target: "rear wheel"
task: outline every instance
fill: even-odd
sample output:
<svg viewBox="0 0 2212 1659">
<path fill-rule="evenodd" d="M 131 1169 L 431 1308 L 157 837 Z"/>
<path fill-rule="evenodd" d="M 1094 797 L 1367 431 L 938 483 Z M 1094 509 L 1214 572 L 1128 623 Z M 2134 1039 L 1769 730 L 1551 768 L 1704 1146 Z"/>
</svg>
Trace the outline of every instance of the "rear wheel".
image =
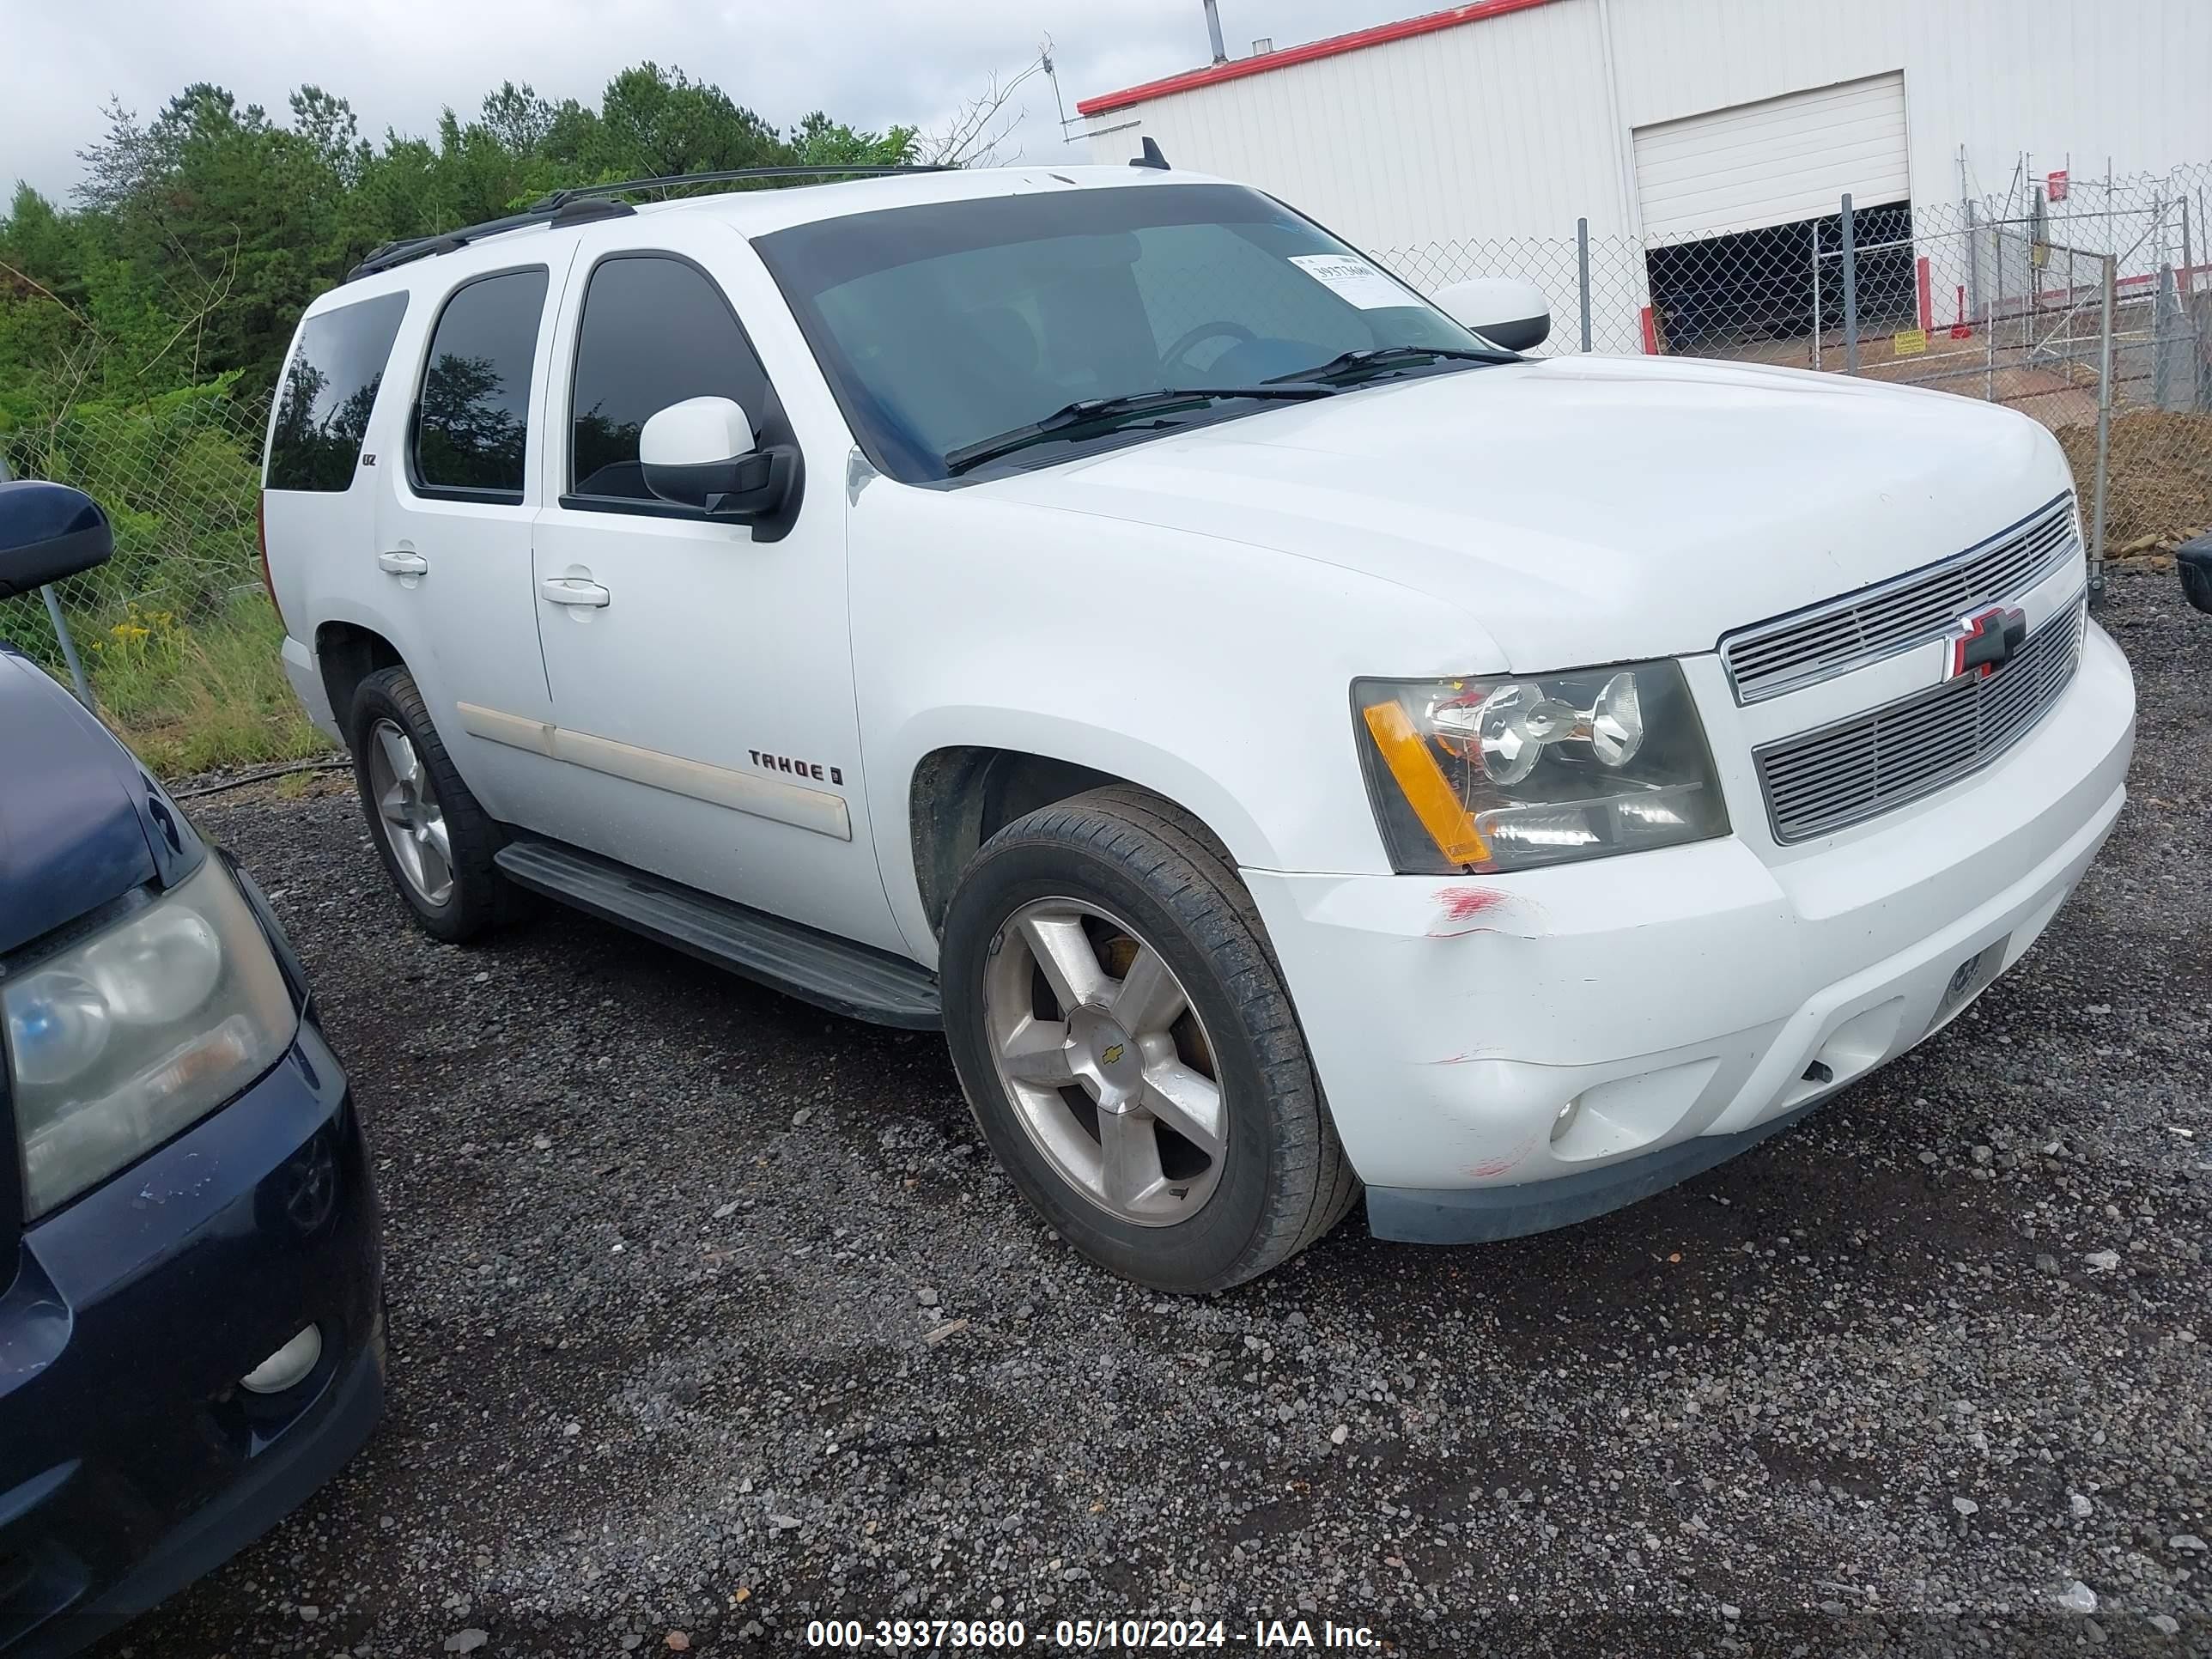
<svg viewBox="0 0 2212 1659">
<path fill-rule="evenodd" d="M 496 921 L 501 884 L 492 859 L 499 842 L 498 832 L 453 766 L 410 672 L 394 666 L 368 676 L 356 691 L 349 725 L 356 783 L 372 836 L 389 878 L 427 933 L 449 942 L 463 942 L 483 933 Z"/>
<path fill-rule="evenodd" d="M 1101 1265 L 1156 1288 L 1189 1293 L 1219 1289 L 1261 1274 L 1294 1255 L 1340 1220 L 1358 1189 L 1330 1123 L 1297 1021 L 1250 899 L 1212 838 L 1188 814 L 1139 791 L 1115 787 L 1045 808 L 1001 830 L 969 866 L 947 913 L 940 977 L 949 1041 L 970 1104 L 1001 1165 L 1061 1235 Z"/>
</svg>

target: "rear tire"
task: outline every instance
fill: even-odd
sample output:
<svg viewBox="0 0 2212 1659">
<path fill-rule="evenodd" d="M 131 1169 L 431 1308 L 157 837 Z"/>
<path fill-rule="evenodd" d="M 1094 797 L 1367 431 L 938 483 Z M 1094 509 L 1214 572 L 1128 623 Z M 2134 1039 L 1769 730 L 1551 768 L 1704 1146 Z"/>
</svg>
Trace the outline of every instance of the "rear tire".
<svg viewBox="0 0 2212 1659">
<path fill-rule="evenodd" d="M 1055 1230 L 1090 1259 L 1138 1283 L 1179 1294 L 1217 1291 L 1261 1275 L 1294 1256 L 1340 1221 L 1360 1190 L 1329 1118 L 1302 1034 L 1255 908 L 1223 850 L 1197 819 L 1146 792 L 1116 786 L 1046 807 L 1000 830 L 965 870 L 946 914 L 939 981 L 949 1043 L 969 1104 L 1000 1164 Z"/>
<path fill-rule="evenodd" d="M 500 920 L 503 882 L 493 862 L 501 835 L 455 770 L 410 672 L 402 665 L 371 673 L 357 687 L 348 721 L 356 784 L 371 836 L 388 878 L 426 933 L 446 942 L 462 943 L 484 933 Z"/>
</svg>

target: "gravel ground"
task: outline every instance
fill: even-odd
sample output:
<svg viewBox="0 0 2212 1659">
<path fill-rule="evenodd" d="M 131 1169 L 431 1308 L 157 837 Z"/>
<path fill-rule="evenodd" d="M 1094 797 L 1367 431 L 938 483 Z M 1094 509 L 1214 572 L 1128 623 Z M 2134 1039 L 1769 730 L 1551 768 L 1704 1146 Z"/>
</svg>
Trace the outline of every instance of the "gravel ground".
<svg viewBox="0 0 2212 1659">
<path fill-rule="evenodd" d="M 588 921 L 556 913 L 467 953 L 428 941 L 388 893 L 342 779 L 304 799 L 213 796 L 198 817 L 255 868 L 305 955 L 371 1130 L 386 1211 L 395 1372 L 386 1423 L 347 1473 L 270 1537 L 104 1648 L 115 1655 L 508 1656 L 793 1650 L 811 1619 L 1020 1618 L 1047 1651 L 1056 1620 L 1128 1614 L 1224 1620 L 1226 1646 L 1251 1648 L 1255 1618 L 1360 1625 L 1401 1652 L 2212 1652 L 2212 1363 L 2203 1235 L 2212 1156 L 2212 735 L 2203 686 L 2212 623 L 2182 607 L 2173 579 L 2118 574 L 2107 623 L 2134 659 L 2143 705 L 2132 801 L 2102 860 L 2032 956 L 1945 1035 L 1741 1159 L 1631 1210 L 1549 1237 L 1449 1251 L 1376 1243 L 1357 1218 L 1273 1279 L 1206 1300 L 1167 1301 L 1091 1270 L 1039 1224 L 984 1157 L 940 1042 L 842 1023 Z"/>
</svg>

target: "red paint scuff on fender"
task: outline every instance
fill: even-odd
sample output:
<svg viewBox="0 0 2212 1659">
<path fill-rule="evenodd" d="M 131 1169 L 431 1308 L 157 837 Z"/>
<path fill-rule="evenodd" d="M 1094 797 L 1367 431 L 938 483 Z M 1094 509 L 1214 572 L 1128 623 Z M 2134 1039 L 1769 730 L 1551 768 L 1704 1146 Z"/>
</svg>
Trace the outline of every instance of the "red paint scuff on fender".
<svg viewBox="0 0 2212 1659">
<path fill-rule="evenodd" d="M 1441 889 L 1437 896 L 1449 919 L 1456 921 L 1465 921 L 1508 902 L 1505 895 L 1486 889 L 1471 886 L 1455 886 Z"/>
<path fill-rule="evenodd" d="M 1509 904 L 1508 895 L 1482 887 L 1466 885 L 1441 888 L 1435 896 L 1447 922 L 1468 924 Z M 1431 938 L 1449 939 L 1480 932 L 1495 932 L 1500 930 L 1487 925 L 1464 925 L 1455 927 L 1431 929 Z"/>
</svg>

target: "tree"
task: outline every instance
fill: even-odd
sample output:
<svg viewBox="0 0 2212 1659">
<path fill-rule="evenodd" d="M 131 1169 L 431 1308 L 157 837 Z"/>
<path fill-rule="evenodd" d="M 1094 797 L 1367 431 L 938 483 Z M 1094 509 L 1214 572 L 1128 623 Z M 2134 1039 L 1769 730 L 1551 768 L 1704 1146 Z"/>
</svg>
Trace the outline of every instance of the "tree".
<svg viewBox="0 0 2212 1659">
<path fill-rule="evenodd" d="M 483 125 L 507 152 L 518 157 L 539 155 L 555 125 L 556 112 L 527 82 L 519 87 L 510 80 L 483 100 Z"/>
<path fill-rule="evenodd" d="M 988 167 L 1000 162 L 1000 149 L 1026 112 L 1024 106 L 1007 109 L 1014 93 L 1031 77 L 1049 69 L 1048 52 L 1044 52 L 1008 81 L 992 76 L 981 91 L 964 101 L 939 130 L 920 137 L 920 159 L 936 165 L 957 167 Z"/>
<path fill-rule="evenodd" d="M 304 85 L 292 94 L 289 102 L 295 129 L 311 151 L 348 188 L 358 181 L 360 173 L 368 158 L 368 148 L 359 138 L 357 118 L 347 100 L 330 95 L 313 85 Z"/>
<path fill-rule="evenodd" d="M 666 71 L 648 62 L 623 72 L 609 83 L 602 100 L 600 131 L 617 176 L 653 177 L 776 164 L 787 159 L 788 151 L 773 128 L 751 112 L 740 107 L 717 87 L 691 82 L 680 68 Z"/>
<path fill-rule="evenodd" d="M 855 131 L 848 125 L 833 121 L 822 111 L 807 114 L 791 135 L 794 162 L 808 165 L 892 166 L 912 161 L 918 129 L 896 125 L 880 134 Z"/>
<path fill-rule="evenodd" d="M 379 245 L 504 216 L 564 186 L 686 173 L 788 164 L 879 166 L 917 159 L 925 148 L 913 126 L 860 130 L 818 110 L 782 133 L 718 86 L 648 62 L 614 75 L 595 103 L 543 98 L 528 84 L 503 80 L 468 118 L 447 111 L 432 132 L 365 137 L 346 99 L 317 85 L 301 85 L 276 115 L 210 82 L 189 84 L 147 119 L 112 99 L 100 136 L 80 153 L 87 171 L 65 208 L 19 188 L 0 221 L 0 425 L 49 422 L 88 398 L 125 404 L 220 380 L 258 400 L 270 395 L 301 309 Z M 935 150 L 963 160 L 988 150 L 993 118 Z M 994 118 L 1021 76 L 987 102 Z"/>
</svg>

